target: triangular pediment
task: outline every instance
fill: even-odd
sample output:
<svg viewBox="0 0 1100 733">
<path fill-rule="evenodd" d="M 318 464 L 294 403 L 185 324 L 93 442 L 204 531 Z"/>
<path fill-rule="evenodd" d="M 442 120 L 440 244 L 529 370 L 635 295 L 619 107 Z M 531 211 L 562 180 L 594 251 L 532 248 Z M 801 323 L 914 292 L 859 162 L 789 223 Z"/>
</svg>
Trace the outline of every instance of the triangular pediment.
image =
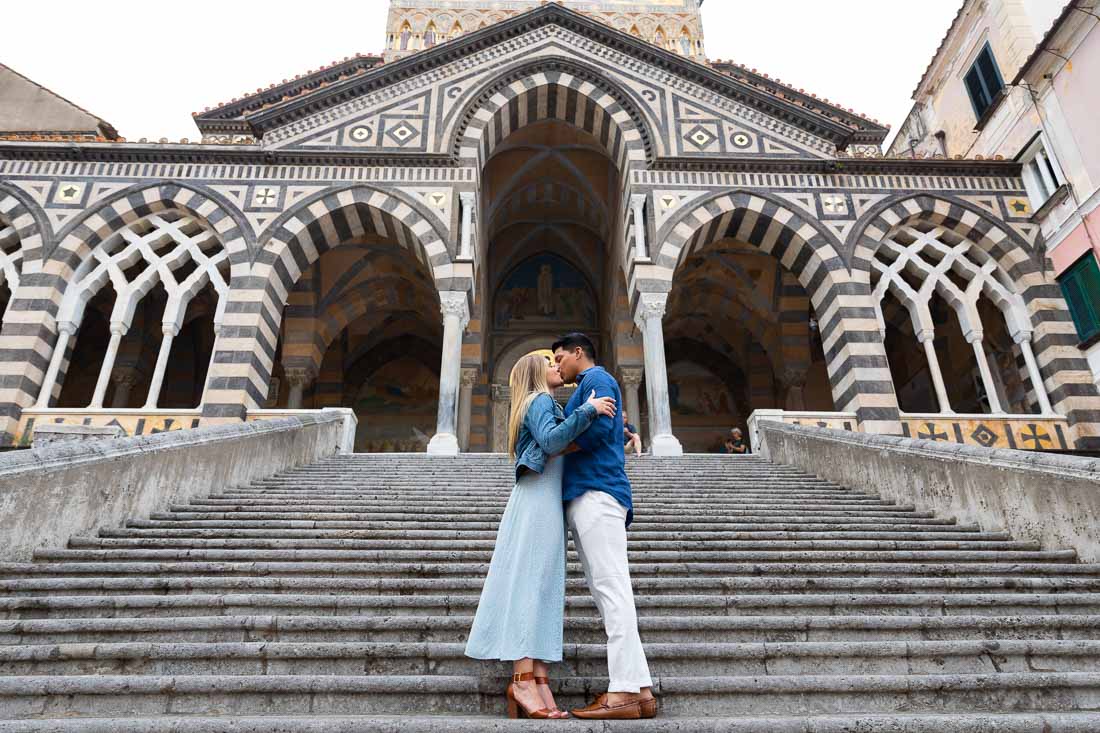
<svg viewBox="0 0 1100 733">
<path fill-rule="evenodd" d="M 560 76 L 589 76 L 591 84 L 578 90 L 593 100 L 611 92 L 619 108 L 629 110 L 654 159 L 826 158 L 855 140 L 874 144 L 887 130 L 827 104 L 812 107 L 781 90 L 733 76 L 652 45 L 557 4 L 549 4 L 401 60 L 360 70 L 354 74 L 296 94 L 281 90 L 282 97 L 260 105 L 237 102 L 243 112 L 232 120 L 225 109 L 196 117 L 200 127 L 251 134 L 261 139 L 265 148 L 314 152 L 347 152 L 406 157 L 455 155 L 470 116 L 478 113 L 477 101 L 491 100 L 494 81 L 507 77 L 512 86 L 552 83 Z M 506 76 L 519 63 L 531 69 L 529 77 Z"/>
</svg>

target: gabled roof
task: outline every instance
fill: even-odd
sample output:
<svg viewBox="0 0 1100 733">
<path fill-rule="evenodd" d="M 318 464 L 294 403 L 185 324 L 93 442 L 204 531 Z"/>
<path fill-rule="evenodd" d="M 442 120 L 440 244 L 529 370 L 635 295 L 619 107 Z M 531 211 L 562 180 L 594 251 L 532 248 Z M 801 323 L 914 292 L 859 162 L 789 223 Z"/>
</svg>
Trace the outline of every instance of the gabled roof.
<svg viewBox="0 0 1100 733">
<path fill-rule="evenodd" d="M 4 64 L 0 64 L 0 134 L 7 138 L 47 139 L 112 140 L 119 139 L 118 133 L 112 125 L 52 91 L 20 74 Z"/>
<path fill-rule="evenodd" d="M 204 134 L 248 134 L 262 137 L 266 131 L 416 75 L 544 25 L 555 24 L 580 33 L 690 79 L 714 91 L 835 143 L 842 149 L 853 143 L 880 144 L 888 134 L 888 127 L 732 64 L 712 66 L 698 63 L 617 30 L 559 4 L 550 3 L 389 64 L 372 63 L 350 61 L 303 77 L 194 116 L 196 124 Z"/>
</svg>

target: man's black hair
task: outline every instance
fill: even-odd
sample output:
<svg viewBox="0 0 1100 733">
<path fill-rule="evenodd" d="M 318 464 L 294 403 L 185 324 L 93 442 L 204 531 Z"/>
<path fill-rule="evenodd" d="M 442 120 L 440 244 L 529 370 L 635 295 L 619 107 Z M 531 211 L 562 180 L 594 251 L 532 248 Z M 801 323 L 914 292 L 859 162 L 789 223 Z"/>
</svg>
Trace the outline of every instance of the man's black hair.
<svg viewBox="0 0 1100 733">
<path fill-rule="evenodd" d="M 588 358 L 595 363 L 596 359 L 596 350 L 594 344 L 584 333 L 574 332 L 565 335 L 551 346 L 551 350 L 555 352 L 560 348 L 567 351 L 571 351 L 579 346 Z"/>
</svg>

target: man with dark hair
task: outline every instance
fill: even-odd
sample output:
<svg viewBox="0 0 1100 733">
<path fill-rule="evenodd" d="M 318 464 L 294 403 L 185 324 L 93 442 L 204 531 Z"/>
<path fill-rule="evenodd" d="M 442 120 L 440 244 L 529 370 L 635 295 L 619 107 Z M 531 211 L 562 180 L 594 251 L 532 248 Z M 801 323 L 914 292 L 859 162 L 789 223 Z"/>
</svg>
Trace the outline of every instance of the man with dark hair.
<svg viewBox="0 0 1100 733">
<path fill-rule="evenodd" d="M 607 693 L 598 697 L 592 705 L 572 712 L 576 718 L 601 720 L 653 718 L 657 711 L 657 702 L 651 691 L 652 681 L 638 631 L 637 617 L 628 565 L 626 531 L 633 514 L 631 486 L 626 475 L 622 417 L 621 412 L 612 417 L 600 417 L 575 441 L 578 450 L 566 456 L 562 488 L 566 517 L 587 582 L 601 615 L 608 638 L 608 662 L 610 681 Z M 565 411 L 566 418 L 584 403 L 582 396 L 612 397 L 621 408 L 622 398 L 618 383 L 606 370 L 596 365 L 596 349 L 585 334 L 572 333 L 553 344 L 554 358 L 564 382 L 579 384 Z"/>
</svg>

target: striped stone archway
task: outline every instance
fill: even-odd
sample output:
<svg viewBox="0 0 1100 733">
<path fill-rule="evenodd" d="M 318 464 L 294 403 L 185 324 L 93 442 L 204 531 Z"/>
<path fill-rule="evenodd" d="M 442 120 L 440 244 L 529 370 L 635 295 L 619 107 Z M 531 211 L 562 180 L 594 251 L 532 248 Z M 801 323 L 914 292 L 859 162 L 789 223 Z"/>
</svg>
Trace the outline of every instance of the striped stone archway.
<svg viewBox="0 0 1100 733">
<path fill-rule="evenodd" d="M 559 120 L 575 126 L 599 140 L 624 177 L 630 168 L 653 160 L 652 138 L 642 115 L 624 91 L 618 88 L 600 71 L 578 61 L 563 57 L 551 57 L 520 63 L 494 76 L 491 84 L 474 93 L 457 119 L 452 137 L 452 151 L 457 160 L 483 168 L 498 144 L 513 132 L 529 124 L 546 120 Z"/>
<path fill-rule="evenodd" d="M 76 219 L 57 235 L 58 244 L 49 250 L 40 236 L 24 249 L 24 277 L 12 298 L 11 313 L 0 336 L 0 364 L 18 364 L 20 380 L 0 390 L 0 406 L 6 440 L 10 441 L 23 411 L 37 400 L 59 336 L 56 319 L 66 288 L 79 267 L 103 241 L 127 225 L 151 214 L 172 210 L 181 211 L 200 220 L 215 233 L 224 248 L 245 252 L 248 248 L 243 229 L 230 207 L 210 192 L 183 184 L 159 182 L 138 185 L 116 193 Z"/>
<path fill-rule="evenodd" d="M 859 282 L 870 284 L 871 262 L 878 249 L 897 227 L 925 222 L 939 226 L 973 243 L 992 258 L 1013 284 L 1026 306 L 1032 332 L 1032 346 L 1053 410 L 1065 416 L 1078 435 L 1078 447 L 1091 447 L 1100 444 L 1100 400 L 1088 362 L 1079 348 L 1076 328 L 1050 264 L 1044 261 L 1045 256 L 1004 225 L 991 218 L 988 213 L 966 202 L 948 197 L 921 194 L 898 197 L 883 202 L 865 216 L 853 235 L 856 245 L 853 261 L 853 273 Z"/>
<path fill-rule="evenodd" d="M 429 272 L 438 291 L 466 292 L 472 286 L 468 278 L 456 276 L 451 253 L 442 235 L 425 213 L 399 193 L 359 185 L 324 192 L 303 201 L 279 217 L 262 241 L 260 250 L 246 275 L 233 278 L 224 329 L 217 339 L 213 369 L 207 384 L 203 416 L 207 419 L 242 419 L 247 411 L 263 404 L 267 396 L 285 306 L 292 289 L 305 270 L 325 252 L 349 240 L 371 234 L 394 241 L 411 253 Z"/>
<path fill-rule="evenodd" d="M 818 320 L 836 410 L 856 413 L 868 432 L 895 434 L 900 433 L 900 414 L 881 335 L 878 330 L 869 286 L 854 279 L 839 251 L 841 243 L 817 224 L 778 201 L 757 193 L 738 191 L 718 194 L 667 223 L 658 234 L 655 279 L 634 282 L 633 300 L 639 300 L 642 291 L 671 291 L 676 272 L 692 251 L 726 237 L 751 244 L 772 255 L 797 278 L 809 296 Z"/>
</svg>

